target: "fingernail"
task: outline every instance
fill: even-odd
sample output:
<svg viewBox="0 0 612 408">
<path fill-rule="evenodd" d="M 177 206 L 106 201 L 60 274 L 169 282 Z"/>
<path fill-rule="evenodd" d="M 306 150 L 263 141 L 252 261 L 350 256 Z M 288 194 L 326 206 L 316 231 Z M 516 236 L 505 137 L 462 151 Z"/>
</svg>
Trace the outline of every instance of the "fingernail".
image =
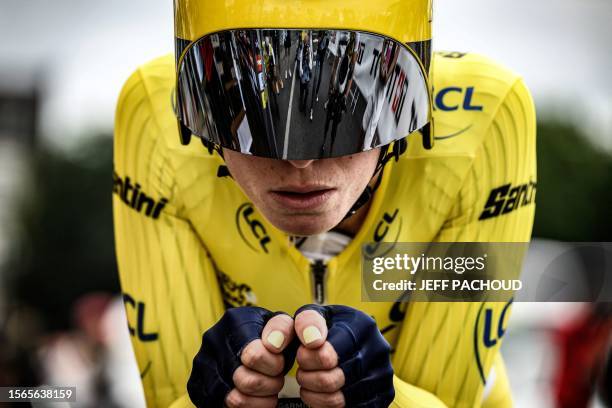
<svg viewBox="0 0 612 408">
<path fill-rule="evenodd" d="M 285 337 L 282 332 L 278 331 L 279 330 L 274 330 L 268 335 L 267 340 L 270 344 L 274 346 L 275 348 L 280 349 L 284 341 Z"/>
<path fill-rule="evenodd" d="M 322 338 L 322 335 L 318 328 L 314 326 L 309 326 L 303 330 L 303 338 L 305 342 L 305 344 L 308 344 L 313 342 Z"/>
</svg>

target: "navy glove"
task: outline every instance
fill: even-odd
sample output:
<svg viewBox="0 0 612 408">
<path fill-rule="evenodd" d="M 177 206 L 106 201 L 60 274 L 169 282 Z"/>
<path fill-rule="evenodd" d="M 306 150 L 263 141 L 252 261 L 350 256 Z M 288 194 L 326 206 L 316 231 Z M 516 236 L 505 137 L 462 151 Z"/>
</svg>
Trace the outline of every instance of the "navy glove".
<svg viewBox="0 0 612 408">
<path fill-rule="evenodd" d="M 341 390 L 344 396 L 347 407 L 373 408 L 388 407 L 393 401 L 395 394 L 393 383 L 393 370 L 390 359 L 390 346 L 381 333 L 372 318 L 359 310 L 340 305 L 323 306 L 317 305 L 306 305 L 297 310 L 294 317 L 304 310 L 313 310 L 322 315 L 326 322 L 328 330 L 327 340 L 332 346 L 338 356 L 338 367 L 344 372 L 345 384 Z"/>
<path fill-rule="evenodd" d="M 261 338 L 262 332 L 269 319 L 283 312 L 274 313 L 260 307 L 241 307 L 228 309 L 220 320 L 212 327 L 204 333 L 201 347 L 193 361 L 192 371 L 187 384 L 188 393 L 192 402 L 198 407 L 223 407 L 226 396 L 234 388 L 233 377 L 234 371 L 241 365 L 240 356 L 241 351 L 252 341 Z M 284 362 L 283 374 L 287 373 L 293 366 L 299 342 L 295 339 L 283 350 Z"/>
</svg>

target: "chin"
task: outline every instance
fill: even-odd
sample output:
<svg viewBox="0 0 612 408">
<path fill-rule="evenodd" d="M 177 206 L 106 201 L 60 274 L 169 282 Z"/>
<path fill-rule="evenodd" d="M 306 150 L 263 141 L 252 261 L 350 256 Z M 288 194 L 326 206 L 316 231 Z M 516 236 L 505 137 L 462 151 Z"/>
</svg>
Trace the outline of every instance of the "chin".
<svg viewBox="0 0 612 408">
<path fill-rule="evenodd" d="M 334 228 L 340 221 L 336 220 L 337 217 L 330 217 L 322 215 L 310 215 L 306 216 L 283 216 L 276 220 L 271 220 L 274 225 L 281 230 L 291 235 L 306 236 L 315 235 L 327 232 Z"/>
</svg>

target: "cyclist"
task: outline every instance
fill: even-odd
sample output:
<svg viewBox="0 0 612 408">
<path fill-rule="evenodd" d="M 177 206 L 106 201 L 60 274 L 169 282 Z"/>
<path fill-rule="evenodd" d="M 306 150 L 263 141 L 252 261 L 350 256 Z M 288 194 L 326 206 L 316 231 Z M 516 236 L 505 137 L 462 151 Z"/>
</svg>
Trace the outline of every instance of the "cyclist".
<svg viewBox="0 0 612 408">
<path fill-rule="evenodd" d="M 320 87 L 323 70 L 323 64 L 325 60 L 327 49 L 329 43 L 329 39 L 327 35 L 325 35 L 325 31 L 320 31 L 318 37 L 317 48 L 315 58 L 314 74 L 313 75 L 315 79 L 313 81 L 312 94 L 310 108 L 310 120 L 313 121 L 314 107 L 314 103 L 318 101 L 318 95 Z"/>
<path fill-rule="evenodd" d="M 347 107 L 346 103 L 352 84 L 355 64 L 357 57 L 357 37 L 353 32 L 349 35 L 344 34 L 339 41 L 338 46 L 331 71 L 328 98 L 325 105 L 326 115 L 324 131 L 325 138 L 321 150 L 321 157 L 325 157 L 325 149 L 328 132 L 331 123 L 331 140 L 329 150 L 329 156 L 333 156 L 334 143 L 336 139 L 338 126 L 342 120 L 343 114 Z"/>
<path fill-rule="evenodd" d="M 315 406 L 434 407 L 511 406 L 511 395 L 500 350 L 511 302 L 437 303 L 361 302 L 361 245 L 376 242 L 529 242 L 533 220 L 536 175 L 534 105 L 522 78 L 482 56 L 458 53 L 431 53 L 431 0 L 359 2 L 328 1 L 323 5 L 307 2 L 265 1 L 175 0 L 176 56 L 161 57 L 139 68 L 122 89 L 116 116 L 113 196 L 116 248 L 130 334 L 149 406 L 276 406 L 277 402 Z M 348 33 L 359 41 L 352 80 L 359 98 L 356 109 L 338 124 L 333 152 L 322 158 L 323 124 L 302 116 L 290 96 L 280 103 L 280 118 L 271 115 L 262 56 L 263 30 L 289 30 L 296 38 L 301 30 L 328 31 L 330 59 L 339 53 L 337 40 Z M 389 69 L 385 96 L 366 124 L 363 117 L 384 44 L 394 44 L 394 70 Z M 222 66 L 231 66 L 231 76 L 217 86 L 208 86 Z M 231 104 L 231 112 L 212 104 Z M 369 130 L 368 143 L 364 143 L 364 128 Z"/>
<path fill-rule="evenodd" d="M 300 85 L 300 111 L 305 112 L 308 96 L 308 91 L 309 85 L 312 75 L 312 40 L 310 32 L 304 32 L 299 46 L 297 52 L 297 61 L 299 69 Z"/>
</svg>

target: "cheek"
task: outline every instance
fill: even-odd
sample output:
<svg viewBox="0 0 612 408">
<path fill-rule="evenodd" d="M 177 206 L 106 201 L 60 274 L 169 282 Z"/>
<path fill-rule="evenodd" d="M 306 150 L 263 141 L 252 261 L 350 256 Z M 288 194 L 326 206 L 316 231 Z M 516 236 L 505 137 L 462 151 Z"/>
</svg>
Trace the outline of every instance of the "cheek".
<svg viewBox="0 0 612 408">
<path fill-rule="evenodd" d="M 378 151 L 371 151 L 352 156 L 346 158 L 345 163 L 343 163 L 343 174 L 344 180 L 347 186 L 351 186 L 351 190 L 363 190 L 373 177 L 379 154 Z"/>
<path fill-rule="evenodd" d="M 224 150 L 224 154 L 226 164 L 235 181 L 239 184 L 244 191 L 248 193 L 253 193 L 268 189 L 273 183 L 284 178 L 284 174 L 276 168 L 271 160 L 246 155 L 231 151 Z"/>
<path fill-rule="evenodd" d="M 256 184 L 252 182 L 256 178 L 254 174 L 256 166 L 253 165 L 252 161 L 245 157 L 238 156 L 237 153 L 225 150 L 224 155 L 225 163 L 228 168 L 231 175 L 234 180 L 245 192 L 250 193 L 254 188 Z"/>
</svg>

